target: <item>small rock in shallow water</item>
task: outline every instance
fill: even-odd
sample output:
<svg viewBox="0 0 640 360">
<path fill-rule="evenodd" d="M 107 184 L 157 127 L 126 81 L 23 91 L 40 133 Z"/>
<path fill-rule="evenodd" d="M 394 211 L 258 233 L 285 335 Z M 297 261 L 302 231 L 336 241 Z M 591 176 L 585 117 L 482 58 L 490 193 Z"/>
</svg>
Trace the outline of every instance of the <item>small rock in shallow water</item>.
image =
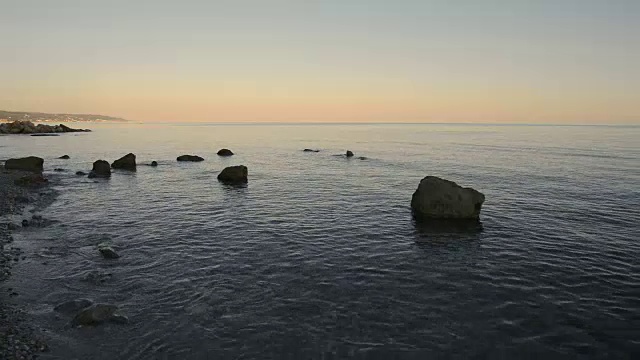
<svg viewBox="0 0 640 360">
<path fill-rule="evenodd" d="M 76 315 L 72 321 L 72 324 L 77 325 L 96 325 L 104 322 L 111 319 L 114 315 L 118 308 L 116 305 L 106 304 L 94 304 L 82 310 Z"/>
<path fill-rule="evenodd" d="M 235 154 L 230 150 L 225 148 L 221 149 L 217 152 L 217 155 L 222 156 L 231 156 Z"/>
<path fill-rule="evenodd" d="M 85 172 L 81 171 L 77 171 L 76 174 L 78 176 L 83 176 L 87 175 Z"/>
<path fill-rule="evenodd" d="M 159 166 L 158 165 L 157 161 L 152 161 L 150 165 L 150 166 L 155 167 Z"/>
<path fill-rule="evenodd" d="M 104 258 L 109 259 L 116 259 L 120 257 L 117 253 L 112 247 L 107 244 L 103 243 L 102 243 L 98 245 L 98 249 Z"/>
<path fill-rule="evenodd" d="M 58 158 L 60 159 L 70 159 L 70 156 L 68 155 L 64 155 L 60 157 Z"/>
<path fill-rule="evenodd" d="M 100 284 L 104 283 L 112 278 L 112 274 L 107 272 L 102 272 L 95 270 L 94 270 L 85 275 L 83 278 L 84 281 L 90 282 L 97 285 Z"/>
<path fill-rule="evenodd" d="M 62 172 L 66 171 L 65 169 L 61 168 L 55 168 L 54 171 L 58 172 Z"/>
<path fill-rule="evenodd" d="M 197 162 L 204 161 L 204 158 L 194 155 L 182 155 L 177 158 L 177 162 L 178 161 Z"/>
<path fill-rule="evenodd" d="M 36 187 L 44 185 L 48 183 L 48 179 L 46 178 L 41 174 L 35 174 L 31 175 L 28 175 L 21 177 L 18 179 L 14 180 L 14 184 L 18 186 L 29 187 Z"/>
<path fill-rule="evenodd" d="M 25 219 L 23 220 L 22 221 L 22 226 L 24 227 L 28 227 L 29 225 L 29 221 Z"/>
<path fill-rule="evenodd" d="M 348 150 L 347 149 L 345 156 L 349 158 L 349 157 L 353 157 L 354 155 L 354 153 L 352 151 Z"/>
<path fill-rule="evenodd" d="M 303 151 L 304 152 L 311 152 L 315 153 L 320 152 L 320 150 L 314 149 L 305 148 Z"/>
</svg>

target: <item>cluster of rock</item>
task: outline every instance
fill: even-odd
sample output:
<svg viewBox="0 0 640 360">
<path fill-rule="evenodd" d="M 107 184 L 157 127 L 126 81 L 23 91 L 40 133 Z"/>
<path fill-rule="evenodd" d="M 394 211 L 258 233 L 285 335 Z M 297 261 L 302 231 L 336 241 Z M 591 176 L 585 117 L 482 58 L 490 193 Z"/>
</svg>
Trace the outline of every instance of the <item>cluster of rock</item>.
<svg viewBox="0 0 640 360">
<path fill-rule="evenodd" d="M 93 163 L 93 167 L 88 176 L 90 178 L 109 178 L 111 175 L 111 169 L 119 169 L 123 170 L 136 171 L 137 167 L 135 154 L 129 153 L 110 164 L 104 160 L 98 160 Z M 243 165 L 231 166 L 224 169 L 217 177 L 220 182 L 228 184 L 243 184 L 248 182 L 248 171 L 247 167 Z M 182 155 L 177 157 L 177 162 L 200 162 L 205 159 L 196 155 Z M 228 149 L 221 149 L 216 153 L 220 156 L 226 157 L 234 155 L 232 151 Z M 158 165 L 157 161 L 152 161 L 148 166 L 157 167 Z M 78 171 L 75 175 L 85 175 L 84 172 Z"/>
<path fill-rule="evenodd" d="M 433 176 L 428 176 L 422 179 L 411 200 L 411 209 L 416 219 L 455 219 L 478 220 L 482 206 L 486 197 L 475 189 L 462 187 L 454 182 Z M 43 165 L 44 159 L 31 156 L 24 158 L 6 160 L 4 167 L 8 170 L 19 170 L 35 173 L 16 180 L 17 185 L 37 185 L 46 183 L 47 179 L 42 176 Z M 107 178 L 111 176 L 111 168 L 135 171 L 137 166 L 135 154 L 130 153 L 110 164 L 104 160 L 99 160 L 93 163 L 93 167 L 88 178 L 102 177 Z M 227 184 L 244 184 L 248 182 L 248 168 L 243 165 L 225 167 L 216 178 L 221 182 Z M 202 157 L 195 155 L 183 155 L 178 157 L 176 161 L 189 161 L 194 162 L 205 161 Z M 230 156 L 234 153 L 227 149 L 221 149 L 217 154 L 221 156 Z M 345 155 L 349 159 L 354 156 L 353 152 L 347 151 Z M 305 152 L 316 152 L 318 150 L 304 149 Z M 158 166 L 157 162 L 153 161 L 150 166 Z M 68 154 L 60 158 L 67 159 Z M 83 171 L 78 173 L 78 175 L 84 175 Z"/>
<path fill-rule="evenodd" d="M 36 125 L 29 121 L 18 121 L 0 124 L 0 134 L 52 134 L 59 133 L 82 132 L 89 132 L 92 130 L 84 129 L 74 129 L 64 125 L 63 124 L 55 125 L 38 124 Z"/>
</svg>

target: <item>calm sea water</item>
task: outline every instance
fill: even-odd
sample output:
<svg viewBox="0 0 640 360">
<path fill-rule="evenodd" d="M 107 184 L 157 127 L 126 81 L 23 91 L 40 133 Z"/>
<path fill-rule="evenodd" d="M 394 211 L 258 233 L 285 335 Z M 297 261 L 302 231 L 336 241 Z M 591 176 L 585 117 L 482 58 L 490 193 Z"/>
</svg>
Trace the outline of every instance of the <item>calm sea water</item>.
<svg viewBox="0 0 640 360">
<path fill-rule="evenodd" d="M 317 125 L 89 124 L 95 132 L 52 137 L 0 136 L 0 157 L 35 155 L 45 158 L 46 172 L 54 179 L 61 196 L 42 215 L 60 222 L 43 229 L 24 229 L 14 235 L 26 252 L 28 259 L 17 266 L 10 281 L 35 321 L 49 333 L 53 359 L 280 359 L 573 358 L 633 358 L 640 350 L 640 127 L 416 125 Z M 487 198 L 481 214 L 484 232 L 433 231 L 413 223 L 409 201 L 421 178 L 434 174 L 483 191 Z M 70 328 L 67 318 L 51 312 L 54 304 L 79 297 L 120 305 L 131 324 Z M 133 151 L 141 165 L 157 159 L 159 167 L 139 166 L 137 173 L 116 171 L 110 180 L 95 181 L 73 175 L 78 170 L 88 171 L 94 159 L 112 160 Z M 227 165 L 248 165 L 249 185 L 238 189 L 218 184 L 216 174 Z M 96 250 L 97 243 L 110 241 L 123 257 L 104 261 Z M 177 163 L 176 156 L 193 153 L 207 158 L 203 163 Z M 237 153 L 232 158 L 219 158 L 214 153 L 225 146 Z M 367 160 L 335 157 L 348 149 Z M 303 153 L 304 148 L 321 148 L 321 153 Z M 58 166 L 69 170 L 65 173 L 53 173 Z M 68 153 L 72 160 L 55 159 Z"/>
</svg>

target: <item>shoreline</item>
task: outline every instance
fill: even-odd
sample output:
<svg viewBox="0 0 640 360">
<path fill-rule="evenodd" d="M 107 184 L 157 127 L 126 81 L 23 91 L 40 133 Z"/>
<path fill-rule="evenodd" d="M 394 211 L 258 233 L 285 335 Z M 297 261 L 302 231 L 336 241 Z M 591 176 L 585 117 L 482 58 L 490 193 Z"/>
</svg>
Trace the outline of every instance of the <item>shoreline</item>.
<svg viewBox="0 0 640 360">
<path fill-rule="evenodd" d="M 7 287 L 6 280 L 12 276 L 11 269 L 17 263 L 26 258 L 21 249 L 13 243 L 12 231 L 21 226 L 19 219 L 31 220 L 33 213 L 44 209 L 55 200 L 56 192 L 50 183 L 42 187 L 24 187 L 16 185 L 14 181 L 27 173 L 20 171 L 8 171 L 1 168 L 0 173 L 0 359 L 35 359 L 48 349 L 43 336 L 38 334 L 38 331 L 33 324 L 28 321 L 28 316 L 20 302 L 15 300 L 18 295 L 11 287 Z"/>
</svg>

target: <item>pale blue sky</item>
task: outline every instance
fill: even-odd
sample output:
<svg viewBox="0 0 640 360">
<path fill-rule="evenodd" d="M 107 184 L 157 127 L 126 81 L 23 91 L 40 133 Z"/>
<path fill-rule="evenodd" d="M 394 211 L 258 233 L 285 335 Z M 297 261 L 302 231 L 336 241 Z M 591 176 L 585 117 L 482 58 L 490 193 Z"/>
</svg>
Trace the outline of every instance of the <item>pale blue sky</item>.
<svg viewBox="0 0 640 360">
<path fill-rule="evenodd" d="M 104 113 L 145 120 L 264 121 L 408 121 L 633 123 L 640 120 L 640 1 L 623 0 L 487 1 L 189 1 L 0 0 L 0 49 L 0 109 L 63 112 Z"/>
</svg>

